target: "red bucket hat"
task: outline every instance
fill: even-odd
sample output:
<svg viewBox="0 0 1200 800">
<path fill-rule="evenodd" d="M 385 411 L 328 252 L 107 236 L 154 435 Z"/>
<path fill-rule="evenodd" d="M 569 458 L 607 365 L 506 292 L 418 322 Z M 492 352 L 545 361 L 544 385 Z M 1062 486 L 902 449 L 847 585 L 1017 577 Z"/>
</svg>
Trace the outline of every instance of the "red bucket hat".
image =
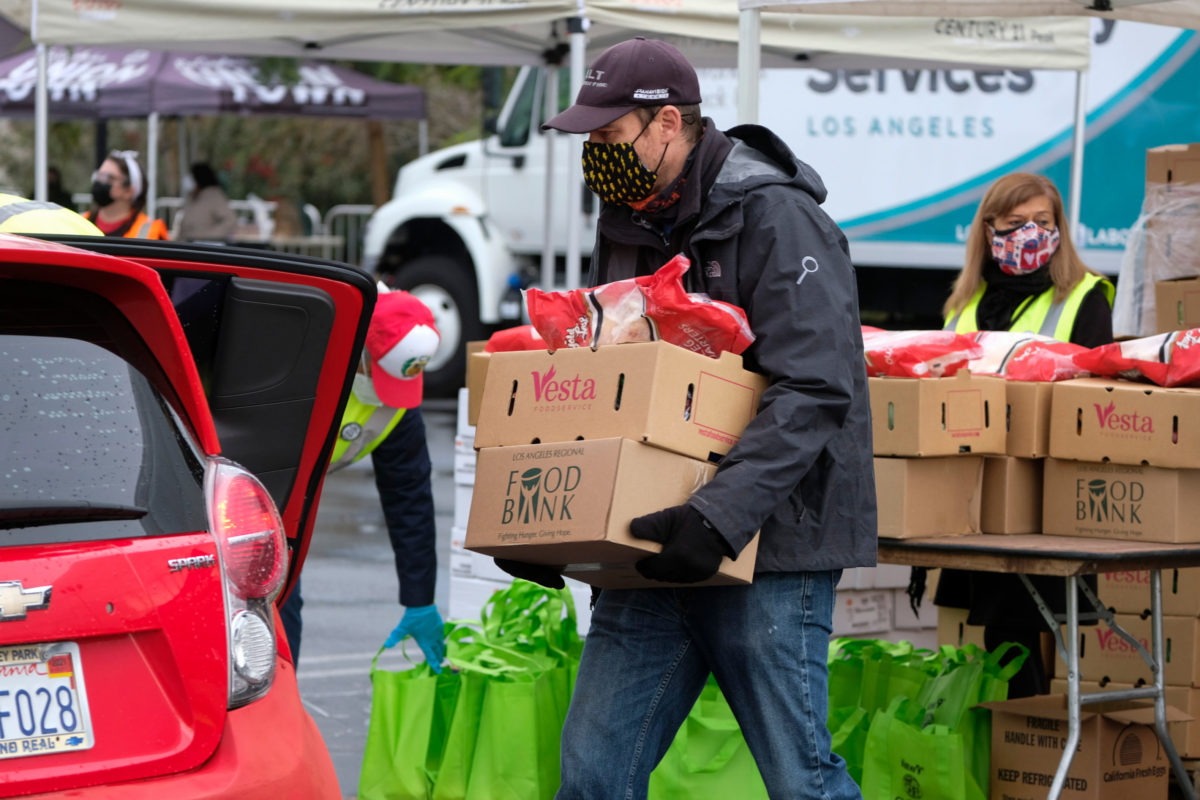
<svg viewBox="0 0 1200 800">
<path fill-rule="evenodd" d="M 396 290 L 379 296 L 367 333 L 366 348 L 372 362 L 372 382 L 379 400 L 385 405 L 396 408 L 415 408 L 421 404 L 423 389 L 423 370 L 436 351 L 440 340 L 432 312 L 419 300 L 407 292 Z"/>
</svg>

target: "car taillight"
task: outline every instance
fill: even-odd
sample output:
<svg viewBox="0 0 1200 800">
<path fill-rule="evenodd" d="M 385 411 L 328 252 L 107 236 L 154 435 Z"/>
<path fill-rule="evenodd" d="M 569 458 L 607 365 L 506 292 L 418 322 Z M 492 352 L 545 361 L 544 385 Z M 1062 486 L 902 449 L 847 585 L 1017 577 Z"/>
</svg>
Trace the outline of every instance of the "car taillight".
<svg viewBox="0 0 1200 800">
<path fill-rule="evenodd" d="M 274 682 L 276 649 L 273 602 L 283 584 L 286 573 L 286 539 L 280 515 L 268 492 L 255 476 L 233 462 L 219 458 L 210 458 L 205 483 L 210 529 L 217 541 L 225 590 L 229 672 L 229 708 L 236 708 L 263 696 Z"/>
<path fill-rule="evenodd" d="M 261 483 L 251 474 L 225 461 L 217 467 L 210 514 L 219 543 L 223 550 L 228 577 L 243 597 L 252 598 L 266 597 L 280 588 L 285 572 L 286 543 L 281 519 L 273 501 Z"/>
</svg>

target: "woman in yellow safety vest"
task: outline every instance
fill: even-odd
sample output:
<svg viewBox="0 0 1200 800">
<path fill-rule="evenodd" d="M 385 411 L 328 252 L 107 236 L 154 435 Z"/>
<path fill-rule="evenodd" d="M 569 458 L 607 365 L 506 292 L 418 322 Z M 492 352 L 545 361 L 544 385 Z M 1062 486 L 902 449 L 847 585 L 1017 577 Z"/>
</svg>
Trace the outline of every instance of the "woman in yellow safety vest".
<svg viewBox="0 0 1200 800">
<path fill-rule="evenodd" d="M 988 189 L 976 213 L 967 240 L 966 262 L 944 307 L 945 328 L 962 333 L 981 331 L 1009 331 L 1039 333 L 1059 340 L 1091 347 L 1112 342 L 1111 314 L 1114 288 L 1111 282 L 1086 267 L 1074 247 L 1069 231 L 1063 224 L 1063 203 L 1054 183 L 1040 175 L 1014 172 L 997 180 Z"/>
<path fill-rule="evenodd" d="M 84 215 L 91 221 L 107 236 L 116 237 L 156 239 L 169 239 L 165 223 L 145 214 L 145 179 L 135 151 L 112 151 L 92 176 L 92 189 L 93 207 Z"/>
<path fill-rule="evenodd" d="M 1111 314 L 1114 291 L 1113 283 L 1084 266 L 1065 226 L 1062 199 L 1054 184 L 1043 176 L 1018 172 L 998 179 L 984 194 L 968 235 L 966 262 L 945 305 L 946 328 L 962 333 L 991 330 L 1039 333 L 1089 348 L 1113 341 Z M 990 651 L 1006 641 L 1018 641 L 1032 651 L 1019 672 L 1010 682 L 1009 697 L 1014 698 L 1047 693 L 1048 682 L 1041 645 L 1041 632 L 1050 630 L 1016 575 L 943 569 L 935 597 L 936 605 L 969 609 L 968 624 L 984 626 L 985 645 Z M 1056 614 L 1065 609 L 1065 593 L 1062 580 L 1033 576 L 1034 586 Z"/>
</svg>

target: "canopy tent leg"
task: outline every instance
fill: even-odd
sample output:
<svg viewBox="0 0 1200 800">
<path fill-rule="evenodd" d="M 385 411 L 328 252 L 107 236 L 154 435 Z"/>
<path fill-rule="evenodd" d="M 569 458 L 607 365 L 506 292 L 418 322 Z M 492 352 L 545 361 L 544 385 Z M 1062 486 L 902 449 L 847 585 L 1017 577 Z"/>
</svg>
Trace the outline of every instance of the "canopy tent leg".
<svg viewBox="0 0 1200 800">
<path fill-rule="evenodd" d="M 149 115 L 147 123 L 147 154 L 146 159 L 147 171 L 145 195 L 146 201 L 146 213 L 152 218 L 157 217 L 157 189 L 158 167 L 158 146 L 160 117 L 158 111 L 152 111 Z"/>
<path fill-rule="evenodd" d="M 542 253 L 540 287 L 548 292 L 554 288 L 555 270 L 555 256 L 553 218 L 554 198 L 554 162 L 558 136 L 556 131 L 552 129 L 541 132 L 545 148 L 544 225 L 544 237 Z M 558 84 L 558 64 L 549 64 L 543 67 L 544 81 L 544 117 L 547 121 L 557 113 Z"/>
<path fill-rule="evenodd" d="M 567 202 L 567 229 L 565 289 L 573 289 L 581 287 L 581 260 L 583 199 L 578 167 L 582 158 L 582 139 L 578 136 L 570 136 L 568 150 L 568 164 L 574 168 L 566 170 L 568 177 Z M 586 65 L 586 52 L 588 21 L 586 17 L 581 16 L 567 20 L 570 43 L 570 77 L 572 98 L 577 97 L 582 84 Z"/>
<path fill-rule="evenodd" d="M 1079 70 L 1076 74 L 1075 101 L 1075 112 L 1073 130 L 1073 145 L 1070 172 L 1068 219 L 1068 228 L 1077 248 L 1084 246 L 1081 223 L 1081 207 L 1084 151 L 1086 136 L 1087 84 L 1087 70 Z"/>
<path fill-rule="evenodd" d="M 45 45 L 39 43 L 36 47 L 36 66 L 37 76 L 35 92 L 35 108 L 34 199 L 45 202 L 48 198 L 47 172 L 48 166 L 48 98 L 47 75 L 47 53 Z"/>
<path fill-rule="evenodd" d="M 759 8 L 740 9 L 739 16 L 739 31 L 737 60 L 738 82 L 737 117 L 739 124 L 750 124 L 758 122 L 759 106 L 759 80 L 761 64 L 761 16 Z"/>
</svg>

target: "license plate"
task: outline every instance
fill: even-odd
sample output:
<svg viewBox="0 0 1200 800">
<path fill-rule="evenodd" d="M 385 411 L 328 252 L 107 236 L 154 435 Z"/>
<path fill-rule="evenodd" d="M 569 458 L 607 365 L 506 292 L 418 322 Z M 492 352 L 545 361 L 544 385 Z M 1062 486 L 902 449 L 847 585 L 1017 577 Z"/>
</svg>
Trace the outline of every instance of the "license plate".
<svg viewBox="0 0 1200 800">
<path fill-rule="evenodd" d="M 0 646 L 0 758 L 8 758 L 71 752 L 91 748 L 94 744 L 78 644 L 74 642 Z"/>
</svg>

